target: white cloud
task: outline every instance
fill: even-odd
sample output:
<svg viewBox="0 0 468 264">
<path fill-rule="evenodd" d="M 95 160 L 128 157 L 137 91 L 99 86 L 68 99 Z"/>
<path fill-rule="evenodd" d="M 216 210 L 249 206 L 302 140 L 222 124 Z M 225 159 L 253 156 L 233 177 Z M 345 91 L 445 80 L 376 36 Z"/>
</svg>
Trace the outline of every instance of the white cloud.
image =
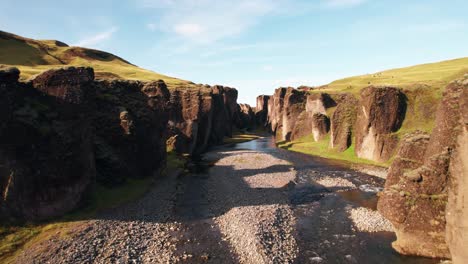
<svg viewBox="0 0 468 264">
<path fill-rule="evenodd" d="M 262 67 L 263 72 L 264 71 L 267 71 L 268 72 L 273 70 L 273 66 L 271 65 L 266 65 Z"/>
<path fill-rule="evenodd" d="M 203 33 L 204 29 L 202 25 L 191 23 L 181 23 L 183 24 L 178 24 L 174 26 L 174 31 L 178 34 L 185 37 L 195 37 L 199 36 Z"/>
<path fill-rule="evenodd" d="M 176 37 L 198 43 L 210 43 L 228 37 L 235 36 L 244 32 L 259 22 L 262 17 L 280 9 L 283 5 L 292 0 L 225 0 L 221 1 L 217 0 L 155 0 L 135 0 L 145 8 L 152 8 L 160 10 L 161 15 L 159 23 L 159 27 L 162 31 L 173 34 Z"/>
<path fill-rule="evenodd" d="M 325 4 L 326 7 L 333 8 L 339 8 L 356 6 L 360 5 L 366 2 L 368 0 L 325 0 L 324 4 Z"/>
<path fill-rule="evenodd" d="M 78 41 L 77 43 L 73 44 L 73 46 L 93 47 L 94 47 L 109 39 L 113 36 L 114 33 L 118 31 L 118 27 L 113 27 L 108 30 L 104 32 L 101 32 L 91 36 L 85 38 Z"/>
<path fill-rule="evenodd" d="M 158 28 L 157 24 L 153 23 L 149 23 L 146 25 L 149 30 L 152 31 L 156 31 Z"/>
</svg>

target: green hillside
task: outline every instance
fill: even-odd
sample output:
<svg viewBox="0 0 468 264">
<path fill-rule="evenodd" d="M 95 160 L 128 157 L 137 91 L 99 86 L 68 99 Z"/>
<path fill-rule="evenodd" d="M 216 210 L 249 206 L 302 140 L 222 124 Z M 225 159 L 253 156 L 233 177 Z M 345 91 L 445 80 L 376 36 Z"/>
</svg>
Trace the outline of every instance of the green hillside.
<svg viewBox="0 0 468 264">
<path fill-rule="evenodd" d="M 346 92 L 357 93 L 363 88 L 372 85 L 379 86 L 383 85 L 396 86 L 404 89 L 411 90 L 421 87 L 430 87 L 439 90 L 445 87 L 449 82 L 462 76 L 468 72 L 468 57 L 433 63 L 424 64 L 408 67 L 395 69 L 369 74 L 341 79 L 324 86 L 319 89 L 331 92 Z"/>
<path fill-rule="evenodd" d="M 71 47 L 64 43 L 54 40 L 35 40 L 26 38 L 9 33 L 0 31 L 0 64 L 18 67 L 21 72 L 21 79 L 25 80 L 36 74 L 52 68 L 56 68 L 66 66 L 86 66 L 93 67 L 95 71 L 97 79 L 120 79 L 149 81 L 162 79 L 167 83 L 169 87 L 186 86 L 192 84 L 187 81 L 167 76 L 148 70 L 136 66 L 121 58 L 109 53 L 97 50 L 78 47 Z"/>
</svg>

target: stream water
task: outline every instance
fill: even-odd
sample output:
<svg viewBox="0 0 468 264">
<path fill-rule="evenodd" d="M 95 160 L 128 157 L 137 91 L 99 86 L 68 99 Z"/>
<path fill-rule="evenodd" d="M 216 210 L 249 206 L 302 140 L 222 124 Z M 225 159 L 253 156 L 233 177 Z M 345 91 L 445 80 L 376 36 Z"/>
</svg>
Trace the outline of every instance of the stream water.
<svg viewBox="0 0 468 264">
<path fill-rule="evenodd" d="M 372 233 L 356 231 L 345 208 L 364 207 L 376 211 L 378 198 L 376 193 L 383 188 L 385 180 L 380 178 L 369 175 L 352 170 L 347 164 L 289 151 L 277 148 L 273 137 L 266 137 L 255 140 L 230 146 L 228 147 L 235 150 L 252 150 L 270 154 L 288 161 L 292 163 L 297 173 L 294 187 L 289 189 L 290 202 L 293 207 L 297 219 L 296 236 L 300 251 L 296 263 L 403 263 L 426 264 L 439 263 L 439 260 L 417 257 L 403 256 L 394 251 L 391 244 L 396 238 L 393 232 L 378 232 Z M 314 179 L 314 174 L 324 175 L 328 177 L 336 177 L 346 179 L 360 188 L 331 188 L 319 185 Z"/>
</svg>

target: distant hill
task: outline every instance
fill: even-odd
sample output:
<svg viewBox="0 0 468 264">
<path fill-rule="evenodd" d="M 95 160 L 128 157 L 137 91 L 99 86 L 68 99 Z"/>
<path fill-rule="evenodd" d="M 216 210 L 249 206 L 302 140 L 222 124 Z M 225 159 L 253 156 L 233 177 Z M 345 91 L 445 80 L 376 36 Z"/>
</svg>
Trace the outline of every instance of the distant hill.
<svg viewBox="0 0 468 264">
<path fill-rule="evenodd" d="M 141 68 L 119 57 L 107 52 L 79 47 L 71 47 L 64 43 L 56 40 L 35 40 L 15 35 L 4 31 L 0 31 L 0 64 L 18 67 L 21 71 L 21 79 L 26 79 L 47 69 L 66 66 L 86 66 L 93 67 L 95 71 L 97 79 L 122 79 L 148 81 L 161 79 L 165 81 L 169 87 L 186 86 L 191 84 L 190 82 L 161 74 Z"/>
<path fill-rule="evenodd" d="M 404 89 L 411 90 L 423 87 L 432 88 L 440 92 L 450 81 L 461 77 L 468 72 L 468 57 L 432 63 L 424 64 L 408 67 L 388 70 L 380 72 L 358 76 L 346 78 L 334 81 L 327 85 L 320 87 L 322 91 L 337 92 L 346 92 L 357 93 L 363 88 L 371 85 L 378 86 L 387 85 L 400 87 Z"/>
</svg>

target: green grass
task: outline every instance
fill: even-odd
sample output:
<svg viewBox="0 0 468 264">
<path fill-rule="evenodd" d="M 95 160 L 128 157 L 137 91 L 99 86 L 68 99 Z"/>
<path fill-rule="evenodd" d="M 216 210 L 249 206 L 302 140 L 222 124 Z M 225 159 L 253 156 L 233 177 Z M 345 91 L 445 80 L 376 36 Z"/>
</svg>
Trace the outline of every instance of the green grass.
<svg viewBox="0 0 468 264">
<path fill-rule="evenodd" d="M 320 91 L 325 92 L 342 92 L 359 93 L 360 90 L 370 85 L 380 86 L 389 85 L 411 90 L 416 89 L 420 87 L 424 87 L 437 90 L 441 90 L 451 81 L 461 77 L 468 72 L 468 57 L 433 63 L 424 64 L 408 67 L 395 69 L 369 74 L 341 79 L 333 82 L 323 87 Z"/>
<path fill-rule="evenodd" d="M 314 141 L 312 134 L 290 142 L 278 142 L 278 147 L 291 151 L 303 153 L 308 155 L 321 157 L 329 159 L 344 161 L 354 164 L 365 164 L 385 167 L 389 167 L 389 162 L 384 163 L 380 163 L 364 159 L 358 158 L 355 153 L 354 144 L 344 152 L 339 152 L 333 149 L 329 148 L 330 137 L 328 136 L 317 142 Z"/>
<path fill-rule="evenodd" d="M 161 74 L 135 66 L 124 60 L 114 55 L 101 51 L 76 47 L 69 47 L 57 45 L 55 41 L 47 40 L 35 40 L 22 37 L 0 31 L 0 64 L 17 67 L 21 72 L 20 79 L 25 80 L 44 71 L 55 68 L 60 68 L 66 66 L 81 66 L 94 67 L 97 79 L 120 79 L 145 81 L 164 80 L 169 88 L 181 87 L 189 87 L 193 85 L 191 82 Z"/>
</svg>

